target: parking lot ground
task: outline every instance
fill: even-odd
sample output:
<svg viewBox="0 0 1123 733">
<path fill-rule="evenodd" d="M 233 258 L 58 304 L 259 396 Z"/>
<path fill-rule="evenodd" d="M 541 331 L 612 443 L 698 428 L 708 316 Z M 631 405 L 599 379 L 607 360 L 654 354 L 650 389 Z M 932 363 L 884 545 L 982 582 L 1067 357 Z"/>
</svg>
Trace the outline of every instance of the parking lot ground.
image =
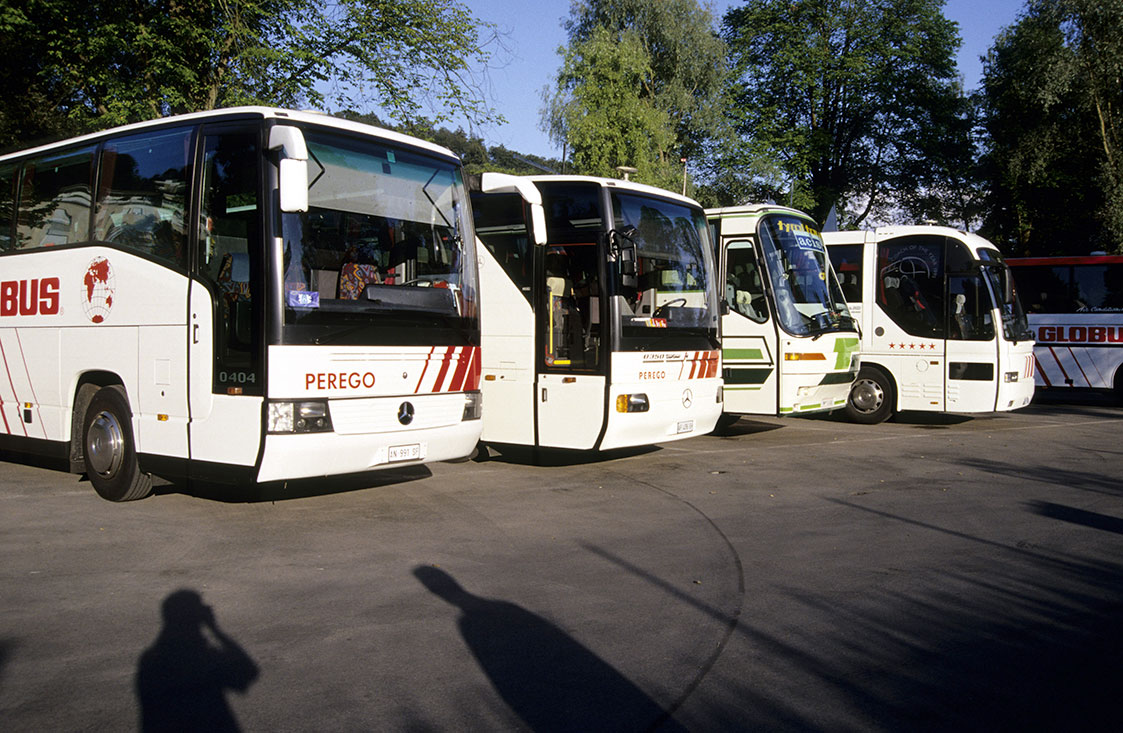
<svg viewBox="0 0 1123 733">
<path fill-rule="evenodd" d="M 81 477 L 19 463 L 0 463 L 0 717 L 6 730 L 120 730 L 177 721 L 209 726 L 235 722 L 245 730 L 808 730 L 1117 729 L 1123 678 L 1123 411 L 1111 405 L 1050 403 L 986 417 L 907 415 L 880 426 L 859 426 L 831 418 L 744 419 L 724 433 L 603 457 L 501 453 L 484 462 L 433 465 L 368 476 L 291 484 L 251 501 L 225 501 L 170 485 L 143 502 L 102 502 Z"/>
</svg>

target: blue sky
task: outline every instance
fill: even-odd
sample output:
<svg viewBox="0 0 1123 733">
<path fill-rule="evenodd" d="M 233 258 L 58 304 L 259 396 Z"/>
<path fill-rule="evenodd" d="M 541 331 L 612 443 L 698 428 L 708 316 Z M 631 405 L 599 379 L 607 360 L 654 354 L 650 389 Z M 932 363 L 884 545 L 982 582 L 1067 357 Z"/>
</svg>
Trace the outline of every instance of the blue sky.
<svg viewBox="0 0 1123 733">
<path fill-rule="evenodd" d="M 566 40 L 562 24 L 569 14 L 570 0 L 463 0 L 477 18 L 494 23 L 504 35 L 503 41 L 507 49 L 496 54 L 496 62 L 506 61 L 491 69 L 489 75 L 492 104 L 504 115 L 508 123 L 475 130 L 489 145 L 503 145 L 512 150 L 549 157 L 560 157 L 560 153 L 539 128 L 542 91 L 550 82 L 561 62 L 557 50 Z M 1024 6 L 1024 0 L 947 0 L 944 12 L 948 18 L 958 23 L 963 43 L 958 59 L 959 68 L 968 89 L 978 88 L 981 72 L 980 56 L 985 54 L 1000 30 L 1012 24 Z M 730 7 L 740 4 L 739 0 L 713 0 L 711 6 L 718 19 Z"/>
</svg>

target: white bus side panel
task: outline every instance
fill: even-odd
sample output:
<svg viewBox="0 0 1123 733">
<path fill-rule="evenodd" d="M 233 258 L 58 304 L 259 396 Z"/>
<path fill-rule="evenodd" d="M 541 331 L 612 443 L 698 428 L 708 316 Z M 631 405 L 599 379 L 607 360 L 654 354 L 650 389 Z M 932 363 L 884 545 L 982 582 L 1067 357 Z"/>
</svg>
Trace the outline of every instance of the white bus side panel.
<svg viewBox="0 0 1123 733">
<path fill-rule="evenodd" d="M 881 365 L 889 371 L 895 381 L 898 392 L 896 410 L 945 410 L 945 365 L 944 342 L 939 339 L 930 339 L 909 335 L 886 314 L 879 305 L 874 304 L 870 309 L 871 328 L 863 334 L 867 342 L 863 344 L 861 360 L 863 364 L 870 363 Z M 994 347 L 992 342 L 989 346 L 993 358 Z"/>
<path fill-rule="evenodd" d="M 480 385 L 483 401 L 483 440 L 487 442 L 533 445 L 534 441 L 535 366 L 534 361 L 534 315 L 526 298 L 506 274 L 485 245 L 477 239 L 477 254 L 482 297 L 481 310 L 483 377 Z"/>
<path fill-rule="evenodd" d="M 4 318 L 0 326 L 14 326 L 2 340 L 8 369 L 0 381 L 0 389 L 11 389 L 12 405 L 31 403 L 33 420 L 43 422 L 29 428 L 26 436 L 59 441 L 70 440 L 72 407 L 76 388 L 84 373 L 105 372 L 124 386 L 133 416 L 133 428 L 138 451 L 177 456 L 186 456 L 186 399 L 182 379 L 185 369 L 186 277 L 143 258 L 106 247 L 86 248 L 35 252 L 4 259 L 3 280 L 20 283 L 55 282 L 57 296 L 41 298 L 34 308 L 23 307 L 24 313 Z M 1 393 L 8 419 L 8 393 Z M 24 435 L 22 427 L 12 435 Z"/>
<path fill-rule="evenodd" d="M 68 411 L 63 406 L 64 401 L 60 397 L 58 373 L 43 365 L 59 362 L 59 332 L 54 329 L 27 329 L 1 328 L 0 336 L 0 433 L 16 436 L 62 441 L 69 436 Z"/>
</svg>

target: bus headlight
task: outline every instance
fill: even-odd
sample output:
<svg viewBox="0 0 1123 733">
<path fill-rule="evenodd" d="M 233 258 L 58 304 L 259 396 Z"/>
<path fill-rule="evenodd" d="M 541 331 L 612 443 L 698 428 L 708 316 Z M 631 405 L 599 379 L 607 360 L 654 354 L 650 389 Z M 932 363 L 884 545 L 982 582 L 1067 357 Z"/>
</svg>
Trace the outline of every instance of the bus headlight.
<svg viewBox="0 0 1123 733">
<path fill-rule="evenodd" d="M 616 411 L 619 413 L 646 412 L 649 410 L 649 401 L 647 395 L 642 393 L 635 394 L 622 394 L 617 397 L 616 402 Z"/>
<path fill-rule="evenodd" d="M 1019 378 L 1019 373 L 1016 371 L 1013 371 L 1004 373 L 1004 383 L 1016 383 Z"/>
<path fill-rule="evenodd" d="M 329 432 L 333 429 L 327 403 L 323 401 L 307 401 L 303 402 L 268 402 L 267 429 L 269 433 L 300 433 Z"/>
<path fill-rule="evenodd" d="M 480 391 L 465 392 L 465 403 L 462 417 L 462 421 L 477 420 L 482 417 L 482 395 Z"/>
<path fill-rule="evenodd" d="M 724 385 L 719 385 L 717 388 L 716 399 L 717 404 L 723 404 Z"/>
</svg>

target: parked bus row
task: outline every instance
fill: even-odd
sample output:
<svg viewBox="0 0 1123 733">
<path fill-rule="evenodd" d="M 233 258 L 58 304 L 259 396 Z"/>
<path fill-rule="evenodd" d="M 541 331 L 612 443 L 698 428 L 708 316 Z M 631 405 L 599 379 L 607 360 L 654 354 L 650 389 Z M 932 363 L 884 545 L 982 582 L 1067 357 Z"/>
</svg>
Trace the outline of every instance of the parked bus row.
<svg viewBox="0 0 1123 733">
<path fill-rule="evenodd" d="M 878 422 L 899 409 L 990 411 L 1023 407 L 1033 394 L 1031 346 L 1009 270 L 994 247 L 976 237 L 938 228 L 824 236 L 804 213 L 771 204 L 705 211 L 689 198 L 632 182 L 584 177 L 483 175 L 477 191 L 468 192 L 458 159 L 445 148 L 395 133 L 322 115 L 261 108 L 238 108 L 141 123 L 0 157 L 0 449 L 51 456 L 88 475 L 99 495 L 118 502 L 148 495 L 153 475 L 189 479 L 271 482 L 462 458 L 484 443 L 598 451 L 702 435 L 742 415 L 799 415 L 845 408 L 857 421 Z"/>
</svg>

